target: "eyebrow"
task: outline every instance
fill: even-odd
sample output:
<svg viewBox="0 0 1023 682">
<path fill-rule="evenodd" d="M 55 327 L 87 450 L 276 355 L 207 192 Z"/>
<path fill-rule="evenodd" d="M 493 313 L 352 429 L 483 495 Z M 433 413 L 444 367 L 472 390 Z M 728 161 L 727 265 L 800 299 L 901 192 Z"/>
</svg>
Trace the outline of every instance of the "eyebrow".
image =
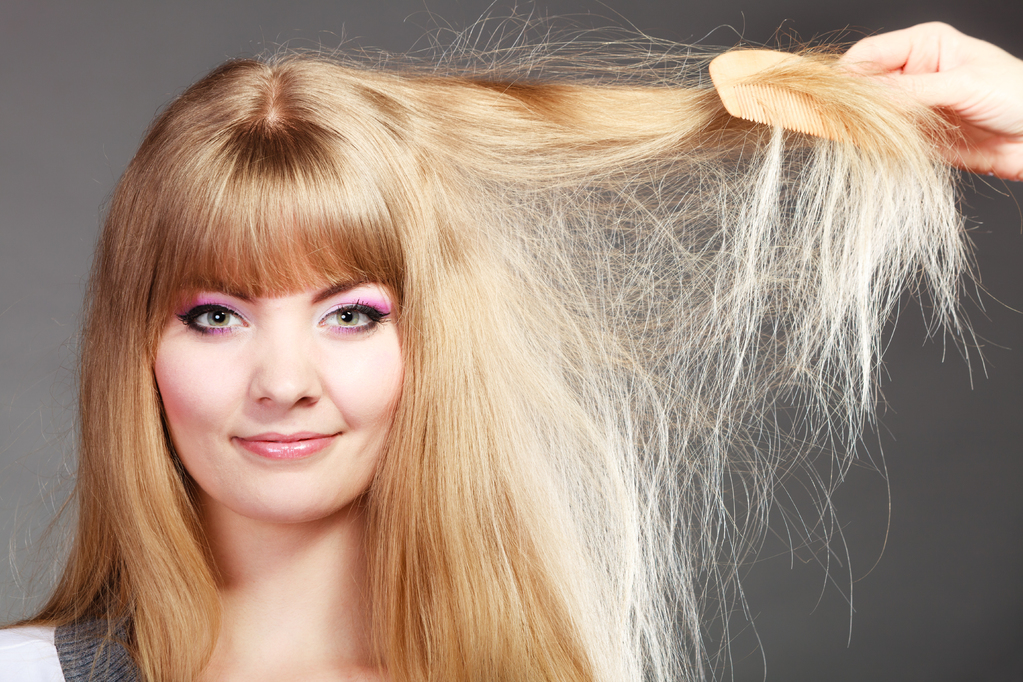
<svg viewBox="0 0 1023 682">
<path fill-rule="evenodd" d="M 368 283 L 364 280 L 352 280 L 339 282 L 323 290 L 314 297 L 314 303 L 319 303 L 333 296 L 347 291 L 363 284 Z"/>
</svg>

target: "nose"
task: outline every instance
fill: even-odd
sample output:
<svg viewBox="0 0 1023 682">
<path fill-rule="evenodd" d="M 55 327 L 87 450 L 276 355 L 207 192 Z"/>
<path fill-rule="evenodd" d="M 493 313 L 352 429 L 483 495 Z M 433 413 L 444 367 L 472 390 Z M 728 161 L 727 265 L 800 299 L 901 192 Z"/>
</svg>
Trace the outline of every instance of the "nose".
<svg viewBox="0 0 1023 682">
<path fill-rule="evenodd" d="M 257 356 L 250 388 L 252 399 L 260 405 L 285 408 L 305 404 L 311 405 L 316 403 L 322 395 L 322 387 L 314 355 L 315 351 L 311 336 L 298 333 L 293 327 L 290 331 L 286 329 L 267 329 L 259 336 L 256 350 Z"/>
</svg>

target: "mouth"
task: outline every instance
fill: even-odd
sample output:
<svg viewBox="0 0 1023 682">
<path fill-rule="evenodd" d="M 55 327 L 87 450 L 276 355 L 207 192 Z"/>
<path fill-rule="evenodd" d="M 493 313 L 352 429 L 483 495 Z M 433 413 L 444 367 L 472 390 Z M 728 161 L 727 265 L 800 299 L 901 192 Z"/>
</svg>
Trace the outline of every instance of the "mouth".
<svg viewBox="0 0 1023 682">
<path fill-rule="evenodd" d="M 290 434 L 268 433 L 259 434 L 249 437 L 234 437 L 233 440 L 246 450 L 256 455 L 267 459 L 282 460 L 300 459 L 312 456 L 329 446 L 340 433 L 326 434 L 307 432 L 301 432 Z"/>
</svg>

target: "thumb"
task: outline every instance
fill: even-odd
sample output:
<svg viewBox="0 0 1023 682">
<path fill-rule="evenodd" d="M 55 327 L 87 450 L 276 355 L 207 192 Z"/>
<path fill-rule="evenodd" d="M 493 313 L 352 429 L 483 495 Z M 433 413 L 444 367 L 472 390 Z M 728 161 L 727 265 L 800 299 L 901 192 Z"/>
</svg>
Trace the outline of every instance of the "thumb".
<svg viewBox="0 0 1023 682">
<path fill-rule="evenodd" d="M 865 38 L 851 46 L 838 60 L 839 65 L 851 72 L 866 75 L 878 75 L 901 70 L 908 60 L 913 48 L 906 30 L 902 30 Z"/>
</svg>

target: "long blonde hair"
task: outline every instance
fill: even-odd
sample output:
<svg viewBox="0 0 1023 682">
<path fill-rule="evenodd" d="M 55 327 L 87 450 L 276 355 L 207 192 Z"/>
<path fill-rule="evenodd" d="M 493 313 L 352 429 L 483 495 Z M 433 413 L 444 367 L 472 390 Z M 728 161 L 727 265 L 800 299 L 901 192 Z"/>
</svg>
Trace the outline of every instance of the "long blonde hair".
<svg viewBox="0 0 1023 682">
<path fill-rule="evenodd" d="M 700 624 L 733 583 L 735 566 L 757 537 L 777 476 L 815 446 L 850 451 L 871 408 L 881 326 L 906 282 L 929 284 L 938 319 L 955 325 L 955 285 L 964 257 L 948 171 L 936 159 L 934 118 L 862 79 L 788 65 L 765 77 L 811 91 L 845 122 L 856 145 L 815 139 L 732 120 L 700 77 L 705 60 L 609 43 L 597 48 L 577 40 L 573 46 L 481 54 L 444 67 L 391 60 L 367 65 L 294 55 L 228 62 L 185 92 L 157 118 L 114 193 L 92 272 L 82 350 L 77 532 L 62 580 L 34 623 L 62 624 L 97 618 L 129 625 L 127 644 L 148 681 L 196 678 L 212 652 L 220 621 L 216 582 L 186 472 L 177 463 L 164 428 L 152 368 L 161 327 L 183 292 L 208 287 L 261 296 L 341 278 L 381 282 L 397 293 L 406 383 L 380 468 L 367 498 L 371 522 L 369 552 L 375 647 L 392 680 L 600 680 L 703 680 L 717 657 Z M 778 404 L 798 407 L 789 427 L 780 426 Z"/>
</svg>

